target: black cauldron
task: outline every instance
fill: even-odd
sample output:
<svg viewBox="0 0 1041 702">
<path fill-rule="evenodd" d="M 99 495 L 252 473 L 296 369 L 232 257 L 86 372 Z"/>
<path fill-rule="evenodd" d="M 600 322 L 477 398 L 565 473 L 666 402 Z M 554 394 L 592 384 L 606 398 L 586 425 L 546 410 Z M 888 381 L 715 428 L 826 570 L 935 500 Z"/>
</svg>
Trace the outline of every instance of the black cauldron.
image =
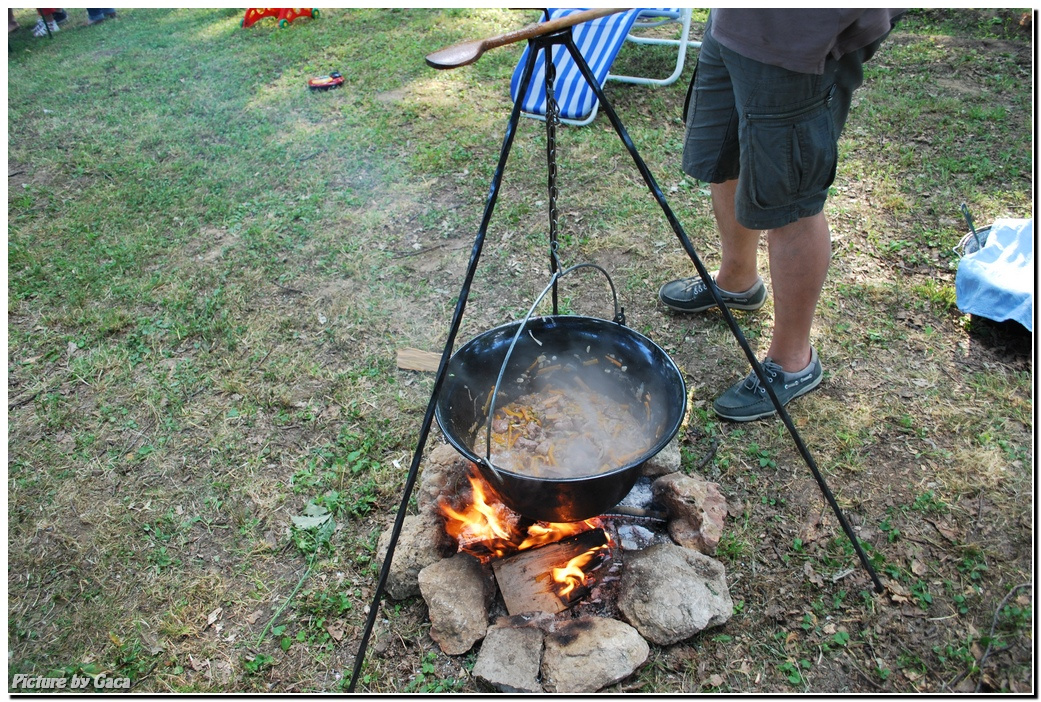
<svg viewBox="0 0 1041 702">
<path fill-rule="evenodd" d="M 635 402 L 649 410 L 633 416 L 653 439 L 650 448 L 624 464 L 604 472 L 573 478 L 538 478 L 489 467 L 487 463 L 487 434 L 480 429 L 486 422 L 490 395 L 521 322 L 514 322 L 492 329 L 470 340 L 452 356 L 435 408 L 435 417 L 450 444 L 475 464 L 504 504 L 525 517 L 548 522 L 580 521 L 606 512 L 625 497 L 638 479 L 641 465 L 662 450 L 676 435 L 686 411 L 686 388 L 679 370 L 667 353 L 644 336 L 619 323 L 583 316 L 555 315 L 528 319 L 510 357 L 494 402 L 496 409 L 527 393 L 537 390 L 538 379 L 529 371 L 541 356 L 565 366 L 569 373 L 559 374 L 565 381 L 570 376 L 621 403 Z M 617 447 L 619 456 L 626 454 L 625 447 Z M 610 354 L 618 363 L 602 360 Z"/>
</svg>

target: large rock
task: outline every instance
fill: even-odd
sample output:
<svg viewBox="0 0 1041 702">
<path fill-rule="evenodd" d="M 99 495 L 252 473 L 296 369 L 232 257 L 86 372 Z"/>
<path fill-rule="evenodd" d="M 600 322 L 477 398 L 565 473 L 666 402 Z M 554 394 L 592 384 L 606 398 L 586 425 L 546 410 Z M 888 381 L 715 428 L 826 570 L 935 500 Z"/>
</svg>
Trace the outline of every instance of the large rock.
<svg viewBox="0 0 1041 702">
<path fill-rule="evenodd" d="M 680 440 L 678 435 L 657 454 L 646 461 L 641 467 L 641 474 L 645 476 L 655 477 L 679 471 L 681 466 L 681 461 Z"/>
<path fill-rule="evenodd" d="M 708 555 L 714 555 L 723 532 L 727 508 L 726 500 L 719 490 L 718 484 L 679 473 L 674 473 L 658 478 L 652 485 L 652 491 L 656 499 L 664 505 L 670 517 L 668 528 L 673 540 L 681 546 L 698 550 Z"/>
<path fill-rule="evenodd" d="M 592 693 L 626 678 L 645 662 L 649 654 L 649 646 L 634 628 L 618 620 L 595 617 L 584 617 L 569 621 L 546 635 L 542 666 L 543 687 L 549 693 Z"/>
<path fill-rule="evenodd" d="M 492 572 L 481 565 L 477 559 L 465 553 L 460 553 L 451 558 L 439 561 L 424 568 L 419 573 L 418 580 L 421 593 L 428 607 L 428 613 L 431 624 L 430 637 L 439 644 L 443 652 L 449 655 L 460 655 L 470 650 L 474 643 L 484 637 L 488 627 L 489 612 L 488 608 L 495 591 Z"/>
<path fill-rule="evenodd" d="M 669 645 L 686 639 L 705 629 L 725 623 L 733 615 L 733 604 L 726 582 L 723 564 L 697 551 L 671 544 L 660 544 L 639 552 L 628 554 L 619 589 L 618 606 L 626 620 L 634 626 L 645 639 L 660 645 Z"/>
<path fill-rule="evenodd" d="M 471 472 L 469 461 L 448 444 L 439 444 L 426 455 L 420 475 L 417 502 L 419 512 L 434 514 L 439 512 L 438 501 L 443 496 L 453 496 L 469 490 L 468 476 Z"/>
<path fill-rule="evenodd" d="M 395 550 L 386 585 L 386 592 L 392 599 L 399 600 L 419 595 L 418 575 L 422 569 L 452 554 L 456 549 L 453 540 L 445 535 L 440 517 L 429 514 L 409 515 L 405 517 Z M 378 558 L 381 564 L 385 560 L 389 545 L 393 524 L 380 535 L 377 547 Z"/>
<path fill-rule="evenodd" d="M 539 628 L 531 626 L 516 626 L 498 623 L 488 629 L 472 672 L 475 677 L 503 692 L 510 693 L 528 693 L 543 692 L 539 677 L 543 647 L 543 633 Z"/>
</svg>

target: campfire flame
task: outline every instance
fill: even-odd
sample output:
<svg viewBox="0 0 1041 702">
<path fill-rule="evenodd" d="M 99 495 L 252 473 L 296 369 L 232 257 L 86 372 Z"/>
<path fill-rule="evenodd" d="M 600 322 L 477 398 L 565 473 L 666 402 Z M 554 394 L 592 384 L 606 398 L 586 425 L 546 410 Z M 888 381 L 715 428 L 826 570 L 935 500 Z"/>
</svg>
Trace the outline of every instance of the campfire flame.
<svg viewBox="0 0 1041 702">
<path fill-rule="evenodd" d="M 446 501 L 441 501 L 441 509 L 446 519 L 445 524 L 446 532 L 458 541 L 462 551 L 465 544 L 482 540 L 488 542 L 511 541 L 517 529 L 517 520 L 504 505 L 487 503 L 483 481 L 470 476 L 473 498 L 461 511 L 454 510 Z"/>
<path fill-rule="evenodd" d="M 443 499 L 440 504 L 441 511 L 445 518 L 445 532 L 457 541 L 460 551 L 470 553 L 484 562 L 554 542 L 601 526 L 600 519 L 594 518 L 580 522 L 566 523 L 535 522 L 525 528 L 523 518 L 498 501 L 489 502 L 485 480 L 472 474 L 469 478 L 473 496 L 468 504 L 456 509 Z"/>
<path fill-rule="evenodd" d="M 552 568 L 552 576 L 554 581 L 562 585 L 558 593 L 561 598 L 566 600 L 572 591 L 585 583 L 586 575 L 585 567 L 596 558 L 599 552 L 608 547 L 606 545 L 590 549 L 569 561 L 564 568 Z"/>
</svg>

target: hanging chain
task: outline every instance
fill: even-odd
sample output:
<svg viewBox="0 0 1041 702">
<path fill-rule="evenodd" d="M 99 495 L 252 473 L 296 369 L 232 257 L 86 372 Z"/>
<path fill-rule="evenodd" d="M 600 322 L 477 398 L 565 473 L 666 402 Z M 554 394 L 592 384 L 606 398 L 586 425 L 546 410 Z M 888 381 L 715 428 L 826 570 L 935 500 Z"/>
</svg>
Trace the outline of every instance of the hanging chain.
<svg viewBox="0 0 1041 702">
<path fill-rule="evenodd" d="M 559 114 L 559 107 L 555 98 L 554 84 L 556 79 L 556 68 L 552 58 L 552 51 L 554 47 L 551 45 L 546 47 L 545 75 L 547 100 L 546 109 L 547 158 L 548 170 L 549 224 L 550 254 L 551 272 L 556 272 L 559 268 L 559 259 L 557 258 L 558 240 L 557 236 L 558 226 L 557 195 L 556 134 L 560 123 Z"/>
</svg>

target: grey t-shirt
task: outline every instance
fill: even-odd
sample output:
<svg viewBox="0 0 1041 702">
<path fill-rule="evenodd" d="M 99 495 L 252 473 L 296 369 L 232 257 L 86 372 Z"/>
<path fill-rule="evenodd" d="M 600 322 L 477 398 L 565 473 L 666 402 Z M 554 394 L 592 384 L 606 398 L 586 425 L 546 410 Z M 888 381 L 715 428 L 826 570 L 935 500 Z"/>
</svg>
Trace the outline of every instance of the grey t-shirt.
<svg viewBox="0 0 1041 702">
<path fill-rule="evenodd" d="M 906 11 L 897 9 L 756 9 L 714 8 L 711 12 L 711 33 L 719 43 L 736 52 L 751 59 L 797 72 L 821 74 L 829 55 L 836 59 L 849 52 L 867 46 L 890 31 L 896 18 Z"/>
</svg>

